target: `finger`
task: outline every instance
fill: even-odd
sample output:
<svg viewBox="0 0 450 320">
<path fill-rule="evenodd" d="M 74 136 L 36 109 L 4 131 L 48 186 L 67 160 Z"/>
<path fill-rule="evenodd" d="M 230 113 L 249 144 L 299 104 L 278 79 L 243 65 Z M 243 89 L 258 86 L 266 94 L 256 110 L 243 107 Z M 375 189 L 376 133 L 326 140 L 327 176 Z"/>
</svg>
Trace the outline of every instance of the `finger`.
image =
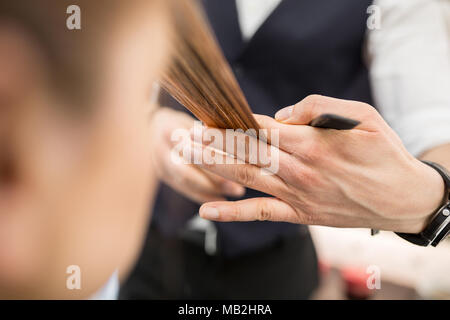
<svg viewBox="0 0 450 320">
<path fill-rule="evenodd" d="M 360 228 L 373 226 L 373 221 L 353 216 L 345 216 L 325 213 L 317 214 L 309 214 L 302 211 L 298 208 L 294 209 L 291 205 L 277 198 L 254 198 L 237 201 L 225 201 L 211 202 L 203 204 L 199 211 L 199 215 L 204 219 L 222 222 L 234 222 L 263 221 L 284 222 L 308 225 L 318 225 L 343 228 L 344 227 L 351 228 L 358 227 Z"/>
<path fill-rule="evenodd" d="M 223 222 L 242 221 L 270 221 L 298 223 L 300 220 L 297 212 L 288 204 L 276 198 L 254 198 L 232 202 L 219 202 L 207 203 L 201 206 L 199 213 L 202 218 L 210 220 Z"/>
<path fill-rule="evenodd" d="M 281 178 L 273 174 L 266 169 L 258 167 L 252 164 L 248 164 L 224 154 L 214 156 L 209 152 L 204 152 L 211 147 L 208 147 L 194 143 L 187 145 L 183 151 L 183 155 L 186 161 L 190 162 L 203 169 L 227 179 L 256 190 L 277 196 L 288 192 L 288 187 Z"/>
<path fill-rule="evenodd" d="M 221 137 L 225 135 L 224 130 L 205 128 L 198 135 L 194 135 L 194 140 L 203 142 L 203 145 L 194 141 L 194 146 L 203 146 L 203 150 L 191 151 L 194 153 L 198 152 L 200 156 L 201 164 L 208 170 L 223 170 L 220 174 L 229 179 L 229 174 L 235 175 L 232 180 L 255 189 L 255 186 L 249 186 L 249 179 L 254 180 L 251 175 L 254 171 L 256 176 L 264 174 L 252 168 L 247 174 L 242 167 L 233 169 L 214 166 L 206 166 L 204 165 L 213 162 L 216 164 L 241 164 L 246 163 L 264 169 L 263 173 L 273 175 L 285 185 L 294 181 L 298 184 L 298 179 L 292 180 L 294 174 L 295 177 L 306 175 L 306 172 L 310 171 L 297 155 L 303 148 L 299 148 L 299 142 L 291 137 L 303 136 L 297 132 L 298 127 L 303 127 L 307 129 L 315 129 L 305 126 L 296 126 L 280 124 L 285 127 L 282 134 L 282 139 L 275 135 L 279 132 L 271 133 L 273 142 L 282 141 L 285 151 L 256 138 L 237 131 L 232 134 L 227 136 L 226 140 L 229 142 L 230 138 L 237 137 L 233 147 L 229 147 L 229 143 L 224 143 L 221 139 L 208 139 L 211 136 Z M 310 143 L 304 143 L 308 152 L 313 149 L 309 147 Z M 308 133 L 320 136 L 320 132 L 314 131 Z M 214 159 L 210 160 L 201 159 L 207 156 Z M 273 191 L 262 191 L 273 195 Z M 202 138 L 206 135 L 206 139 Z"/>
<path fill-rule="evenodd" d="M 323 114 L 330 113 L 349 118 L 360 121 L 361 123 L 357 128 L 362 130 L 373 131 L 377 129 L 381 119 L 381 117 L 373 107 L 365 103 L 355 101 L 345 100 L 317 95 L 310 95 L 295 105 L 284 108 L 277 112 L 275 119 L 287 124 L 298 124 L 307 125 L 315 118 Z"/>
<path fill-rule="evenodd" d="M 203 203 L 209 201 L 221 201 L 218 199 L 224 200 L 221 190 L 205 175 L 201 171 L 190 165 L 175 165 L 169 176 L 167 176 L 162 180 L 166 183 L 173 189 L 198 203 Z M 215 200 L 209 200 L 211 199 L 217 199 Z"/>
<path fill-rule="evenodd" d="M 255 114 L 254 116 L 261 128 L 267 129 L 267 134 L 273 146 L 275 146 L 289 154 L 295 153 L 299 151 L 299 145 L 313 141 L 320 138 L 321 131 L 315 128 L 305 125 L 300 125 L 294 126 L 290 124 L 286 124 L 278 121 L 268 116 Z"/>
<path fill-rule="evenodd" d="M 199 170 L 205 175 L 217 186 L 222 190 L 223 194 L 228 196 L 235 197 L 241 197 L 245 194 L 246 188 L 241 185 L 232 181 L 226 179 L 220 176 L 210 172 L 202 169 L 197 168 L 195 169 Z"/>
<path fill-rule="evenodd" d="M 346 228 L 368 228 L 372 227 L 379 228 L 380 224 L 375 222 L 371 219 L 362 218 L 358 216 L 345 216 L 326 213 L 316 214 L 308 214 L 300 210 L 299 208 L 295 209 L 287 203 L 277 198 L 254 198 L 237 201 L 222 201 L 205 203 L 200 208 L 199 213 L 200 217 L 204 219 L 221 222 L 236 222 L 263 221 L 284 222 L 308 225 L 319 225 L 331 227 Z M 397 230 L 395 224 L 388 230 Z"/>
<path fill-rule="evenodd" d="M 217 151 L 222 154 L 230 156 L 247 163 L 257 166 L 261 168 L 265 168 L 277 175 L 279 167 L 288 163 L 287 159 L 289 155 L 277 147 L 278 143 L 278 132 L 272 132 L 273 144 L 268 144 L 265 140 L 259 139 L 253 135 L 249 135 L 239 130 L 228 130 L 204 127 L 201 130 L 191 131 L 191 139 L 196 143 L 202 144 L 208 151 L 215 152 Z M 283 125 L 291 131 L 293 126 L 288 125 Z M 268 130 L 265 130 L 264 135 L 266 138 Z"/>
<path fill-rule="evenodd" d="M 171 187 L 180 193 L 199 203 L 203 203 L 212 199 L 216 201 L 220 199 L 223 200 L 225 195 L 235 197 L 241 196 L 245 191 L 242 186 L 237 185 L 220 177 L 213 179 L 211 174 L 201 170 L 193 165 L 184 163 L 182 158 L 179 157 L 178 161 L 174 161 L 174 154 L 170 157 L 165 157 L 162 161 L 172 161 L 172 166 L 159 165 L 161 179 Z"/>
</svg>

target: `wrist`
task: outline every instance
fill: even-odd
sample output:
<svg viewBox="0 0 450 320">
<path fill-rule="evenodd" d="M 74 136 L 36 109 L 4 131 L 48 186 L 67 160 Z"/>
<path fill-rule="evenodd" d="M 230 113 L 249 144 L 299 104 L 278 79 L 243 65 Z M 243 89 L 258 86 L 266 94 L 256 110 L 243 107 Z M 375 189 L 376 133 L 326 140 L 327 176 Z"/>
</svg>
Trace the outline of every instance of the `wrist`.
<svg viewBox="0 0 450 320">
<path fill-rule="evenodd" d="M 417 234 L 423 231 L 430 221 L 430 220 L 436 212 L 443 204 L 445 200 L 446 192 L 445 182 L 438 172 L 434 169 L 418 160 L 417 161 L 417 177 L 419 178 L 416 189 L 415 187 L 412 201 L 410 203 L 410 207 L 409 211 L 411 219 L 406 230 L 402 231 L 403 232 Z"/>
</svg>

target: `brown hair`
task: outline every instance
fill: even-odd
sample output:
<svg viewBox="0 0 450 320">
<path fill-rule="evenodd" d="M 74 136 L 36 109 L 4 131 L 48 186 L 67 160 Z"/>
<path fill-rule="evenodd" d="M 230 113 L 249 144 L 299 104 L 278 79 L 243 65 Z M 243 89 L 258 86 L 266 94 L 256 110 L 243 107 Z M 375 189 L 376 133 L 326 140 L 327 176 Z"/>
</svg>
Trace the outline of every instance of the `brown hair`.
<svg viewBox="0 0 450 320">
<path fill-rule="evenodd" d="M 204 15 L 196 0 L 174 1 L 173 11 L 176 22 L 172 61 L 160 82 L 163 88 L 197 117 L 207 125 L 220 128 L 243 129 L 259 129 L 258 125 L 242 92 L 212 33 Z"/>
</svg>

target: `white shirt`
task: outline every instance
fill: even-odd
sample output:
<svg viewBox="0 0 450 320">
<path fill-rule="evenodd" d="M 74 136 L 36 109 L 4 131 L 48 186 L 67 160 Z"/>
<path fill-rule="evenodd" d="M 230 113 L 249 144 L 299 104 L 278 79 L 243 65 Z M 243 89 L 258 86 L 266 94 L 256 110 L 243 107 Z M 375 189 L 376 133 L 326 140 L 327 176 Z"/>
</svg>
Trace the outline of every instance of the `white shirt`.
<svg viewBox="0 0 450 320">
<path fill-rule="evenodd" d="M 118 298 L 120 285 L 119 280 L 118 271 L 115 271 L 104 286 L 97 291 L 94 295 L 90 297 L 90 300 L 117 300 Z"/>
<path fill-rule="evenodd" d="M 450 0 L 375 0 L 374 4 L 381 10 L 380 30 L 367 31 L 366 52 L 366 59 L 369 70 L 375 105 L 385 119 L 400 137 L 408 150 L 416 156 L 433 147 L 450 142 L 450 36 L 447 32 L 444 13 L 439 3 Z M 236 0 L 241 31 L 244 39 L 248 41 L 282 0 Z"/>
</svg>

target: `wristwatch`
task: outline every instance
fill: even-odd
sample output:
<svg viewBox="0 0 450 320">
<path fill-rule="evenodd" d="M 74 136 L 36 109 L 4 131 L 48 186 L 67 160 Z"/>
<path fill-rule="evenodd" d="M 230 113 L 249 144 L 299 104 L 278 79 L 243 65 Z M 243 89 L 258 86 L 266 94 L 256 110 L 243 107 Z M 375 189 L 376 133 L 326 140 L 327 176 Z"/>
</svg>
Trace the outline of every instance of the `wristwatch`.
<svg viewBox="0 0 450 320">
<path fill-rule="evenodd" d="M 433 216 L 424 230 L 420 234 L 395 233 L 402 238 L 414 244 L 421 246 L 426 246 L 431 245 L 435 247 L 445 238 L 450 235 L 450 198 L 449 200 L 450 192 L 450 174 L 441 166 L 430 161 L 421 161 L 436 170 L 441 176 L 444 179 L 446 191 L 445 200 L 445 204 L 440 207 Z"/>
</svg>

